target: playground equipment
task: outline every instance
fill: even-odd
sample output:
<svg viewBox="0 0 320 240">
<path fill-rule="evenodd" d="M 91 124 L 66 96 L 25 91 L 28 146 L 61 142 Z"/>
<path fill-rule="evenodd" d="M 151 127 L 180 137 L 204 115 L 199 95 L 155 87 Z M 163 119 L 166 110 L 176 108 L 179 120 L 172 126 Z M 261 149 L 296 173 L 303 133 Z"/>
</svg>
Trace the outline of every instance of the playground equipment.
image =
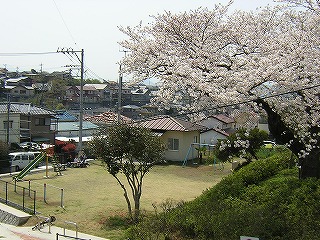
<svg viewBox="0 0 320 240">
<path fill-rule="evenodd" d="M 14 179 L 18 181 L 21 180 L 33 169 L 42 161 L 46 158 L 46 153 L 42 153 L 38 155 L 36 155 L 38 156 L 25 167 L 23 169 L 18 175 L 14 176 Z"/>
<path fill-rule="evenodd" d="M 25 167 L 23 169 L 19 174 L 13 177 L 16 181 L 20 181 L 21 180 L 33 169 L 42 161 L 46 159 L 46 177 L 48 177 L 48 161 L 49 155 L 44 152 L 41 152 L 41 154 L 37 155 L 38 156 Z M 52 166 L 54 170 L 55 173 L 56 171 L 58 175 L 62 175 L 61 171 L 66 170 L 66 164 L 62 164 L 56 159 L 55 155 L 51 156 L 52 158 Z"/>
<path fill-rule="evenodd" d="M 192 160 L 192 164 L 196 164 L 194 162 L 195 157 L 194 154 L 196 150 L 197 154 L 196 156 L 198 157 L 199 151 L 201 155 L 203 150 L 208 151 L 209 151 L 209 156 L 211 151 L 215 146 L 216 145 L 196 143 L 191 143 L 186 156 L 183 162 L 183 166 L 186 166 L 188 161 L 189 160 L 191 159 Z"/>
</svg>

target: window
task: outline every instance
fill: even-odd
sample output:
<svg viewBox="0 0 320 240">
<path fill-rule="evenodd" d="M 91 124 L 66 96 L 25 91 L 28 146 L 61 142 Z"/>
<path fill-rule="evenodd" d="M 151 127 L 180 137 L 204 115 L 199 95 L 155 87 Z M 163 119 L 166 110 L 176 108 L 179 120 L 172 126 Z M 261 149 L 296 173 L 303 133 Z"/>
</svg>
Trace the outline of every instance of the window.
<svg viewBox="0 0 320 240">
<path fill-rule="evenodd" d="M 20 94 L 24 94 L 25 95 L 27 93 L 26 90 L 20 90 Z"/>
<path fill-rule="evenodd" d="M 194 136 L 193 141 L 193 143 L 198 143 L 198 136 Z"/>
<path fill-rule="evenodd" d="M 50 124 L 50 118 L 36 118 L 35 121 L 35 125 L 40 126 L 49 126 Z"/>
<path fill-rule="evenodd" d="M 179 139 L 169 138 L 168 141 L 168 149 L 171 150 L 177 150 L 175 151 L 179 150 Z"/>
<path fill-rule="evenodd" d="M 8 127 L 8 121 L 3 121 L 4 125 L 4 129 L 7 129 Z M 9 121 L 9 128 L 12 128 L 13 125 L 13 121 Z"/>
</svg>

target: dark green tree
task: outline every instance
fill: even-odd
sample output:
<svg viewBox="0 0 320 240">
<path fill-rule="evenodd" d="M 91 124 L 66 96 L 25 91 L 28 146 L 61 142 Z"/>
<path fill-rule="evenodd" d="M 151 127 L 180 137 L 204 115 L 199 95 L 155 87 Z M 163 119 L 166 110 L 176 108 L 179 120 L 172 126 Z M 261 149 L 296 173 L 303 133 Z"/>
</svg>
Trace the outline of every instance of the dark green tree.
<svg viewBox="0 0 320 240">
<path fill-rule="evenodd" d="M 9 155 L 8 157 L 9 152 L 9 148 L 6 142 L 4 142 L 0 140 L 0 169 L 4 168 L 9 166 Z"/>
<path fill-rule="evenodd" d="M 150 130 L 141 127 L 119 124 L 108 128 L 106 137 L 102 135 L 94 137 L 90 144 L 90 148 L 95 155 L 103 160 L 106 164 L 108 172 L 115 178 L 123 190 L 128 209 L 129 218 L 134 222 L 139 222 L 140 206 L 140 200 L 142 192 L 143 179 L 154 165 L 161 162 L 163 157 L 164 145 L 159 137 L 155 136 Z M 124 176 L 128 184 L 132 194 L 134 206 L 132 206 L 127 187 L 121 177 L 122 174 Z"/>
</svg>

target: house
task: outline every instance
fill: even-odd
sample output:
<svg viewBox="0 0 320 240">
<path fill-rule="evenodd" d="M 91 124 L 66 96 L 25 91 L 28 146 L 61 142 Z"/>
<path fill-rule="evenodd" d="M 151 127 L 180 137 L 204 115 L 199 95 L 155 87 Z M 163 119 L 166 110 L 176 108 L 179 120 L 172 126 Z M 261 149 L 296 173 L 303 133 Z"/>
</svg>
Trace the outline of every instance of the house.
<svg viewBox="0 0 320 240">
<path fill-rule="evenodd" d="M 121 111 L 122 115 L 123 115 L 132 119 L 136 120 L 145 118 L 150 117 L 154 115 L 152 112 L 150 112 L 145 108 L 134 105 L 124 105 L 126 106 L 122 106 Z"/>
<path fill-rule="evenodd" d="M 66 91 L 66 95 L 64 96 L 64 100 L 67 106 L 75 107 L 79 107 L 80 101 L 81 86 L 69 86 Z M 91 86 L 83 86 L 83 103 L 86 107 L 95 106 L 98 102 L 99 104 L 99 93 L 97 89 L 95 87 Z"/>
<path fill-rule="evenodd" d="M 80 124 L 78 121 L 74 122 L 66 121 L 60 121 L 56 124 L 58 125 L 56 134 L 55 138 L 56 140 L 65 141 L 72 141 L 79 142 L 79 132 Z M 91 140 L 92 136 L 95 134 L 98 129 L 98 126 L 88 121 L 83 121 L 82 124 L 82 142 L 86 142 Z"/>
<path fill-rule="evenodd" d="M 228 131 L 232 131 L 236 126 L 234 119 L 223 114 L 216 114 L 218 115 L 213 115 L 209 116 L 204 119 L 197 122 L 199 124 L 205 126 L 209 129 L 221 129 L 228 132 Z"/>
<path fill-rule="evenodd" d="M 139 88 L 131 90 L 131 101 L 133 105 L 141 106 L 146 104 L 150 102 L 150 91 L 146 86 L 142 85 L 140 86 L 137 87 Z"/>
<path fill-rule="evenodd" d="M 6 85 L 9 86 L 19 86 L 17 85 L 23 86 L 27 86 L 31 87 L 32 85 L 33 80 L 31 78 L 27 77 L 20 77 L 16 78 L 10 78 L 6 79 Z"/>
<path fill-rule="evenodd" d="M 169 161 L 184 161 L 187 155 L 188 155 L 188 151 L 192 143 L 199 143 L 200 139 L 200 131 L 205 129 L 205 127 L 200 125 L 196 124 L 180 119 L 169 116 L 164 115 L 160 115 L 143 120 L 135 122 L 136 125 L 144 127 L 149 129 L 161 138 L 166 145 L 165 155 L 165 159 Z M 191 155 L 187 157 L 191 159 Z"/>
<path fill-rule="evenodd" d="M 4 89 L 6 92 L 10 94 L 11 98 L 11 100 L 16 101 L 14 100 L 19 100 L 22 98 L 26 98 L 34 96 L 35 92 L 35 90 L 33 87 L 29 86 L 19 85 L 14 85 L 10 86 L 6 85 Z"/>
<path fill-rule="evenodd" d="M 87 87 L 91 87 L 95 88 L 98 94 L 98 102 L 103 106 L 110 106 L 112 100 L 111 97 L 111 93 L 109 89 L 109 84 L 105 83 L 100 83 L 102 84 L 86 84 L 83 86 Z"/>
<path fill-rule="evenodd" d="M 11 143 L 18 143 L 26 141 L 54 143 L 55 125 L 54 113 L 50 111 L 24 103 L 0 103 L 0 140 Z"/>
<path fill-rule="evenodd" d="M 205 144 L 216 145 L 218 142 L 218 140 L 226 139 L 229 135 L 228 133 L 223 130 L 219 129 L 205 129 L 205 130 L 201 132 L 200 137 L 200 142 L 201 144 Z"/>
</svg>

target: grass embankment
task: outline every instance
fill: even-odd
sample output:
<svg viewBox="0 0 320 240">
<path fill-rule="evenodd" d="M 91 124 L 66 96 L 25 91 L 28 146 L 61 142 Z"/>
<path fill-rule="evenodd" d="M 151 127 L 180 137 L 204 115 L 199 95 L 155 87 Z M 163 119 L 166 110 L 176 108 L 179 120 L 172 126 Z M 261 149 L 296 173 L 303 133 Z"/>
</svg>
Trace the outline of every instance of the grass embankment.
<svg viewBox="0 0 320 240">
<path fill-rule="evenodd" d="M 166 239 L 190 239 L 238 240 L 241 236 L 251 236 L 266 240 L 308 240 L 319 239 L 320 225 L 320 180 L 312 178 L 302 180 L 298 178 L 298 169 L 292 165 L 289 151 L 284 151 L 269 158 L 253 162 L 229 176 L 194 200 L 159 214 L 151 215 L 139 224 L 131 229 L 130 239 Z"/>
<path fill-rule="evenodd" d="M 27 186 L 30 179 L 31 183 L 31 188 L 37 191 L 37 209 L 43 216 L 53 215 L 57 218 L 56 225 L 64 227 L 64 221 L 76 222 L 79 228 L 79 231 L 111 239 L 123 239 L 123 229 L 104 227 L 108 217 L 120 215 L 125 216 L 127 208 L 121 189 L 113 177 L 104 168 L 99 161 L 91 162 L 89 168 L 68 168 L 61 177 L 52 172 L 48 173 L 49 178 L 44 178 L 45 173 L 40 173 L 28 175 L 23 179 L 27 182 L 19 182 L 19 186 Z M 203 191 L 219 182 L 222 178 L 230 173 L 230 165 L 226 165 L 224 169 L 220 170 L 211 166 L 202 166 L 183 167 L 180 165 L 160 165 L 154 167 L 145 177 L 141 202 L 141 208 L 146 211 L 153 211 L 152 204 L 162 202 L 169 198 L 178 201 L 188 201 L 193 199 L 202 194 Z M 47 204 L 43 202 L 43 184 L 47 183 Z M 64 193 L 63 202 L 64 208 L 60 208 L 61 192 L 62 188 Z M 29 224 L 33 224 L 32 220 Z"/>
</svg>

